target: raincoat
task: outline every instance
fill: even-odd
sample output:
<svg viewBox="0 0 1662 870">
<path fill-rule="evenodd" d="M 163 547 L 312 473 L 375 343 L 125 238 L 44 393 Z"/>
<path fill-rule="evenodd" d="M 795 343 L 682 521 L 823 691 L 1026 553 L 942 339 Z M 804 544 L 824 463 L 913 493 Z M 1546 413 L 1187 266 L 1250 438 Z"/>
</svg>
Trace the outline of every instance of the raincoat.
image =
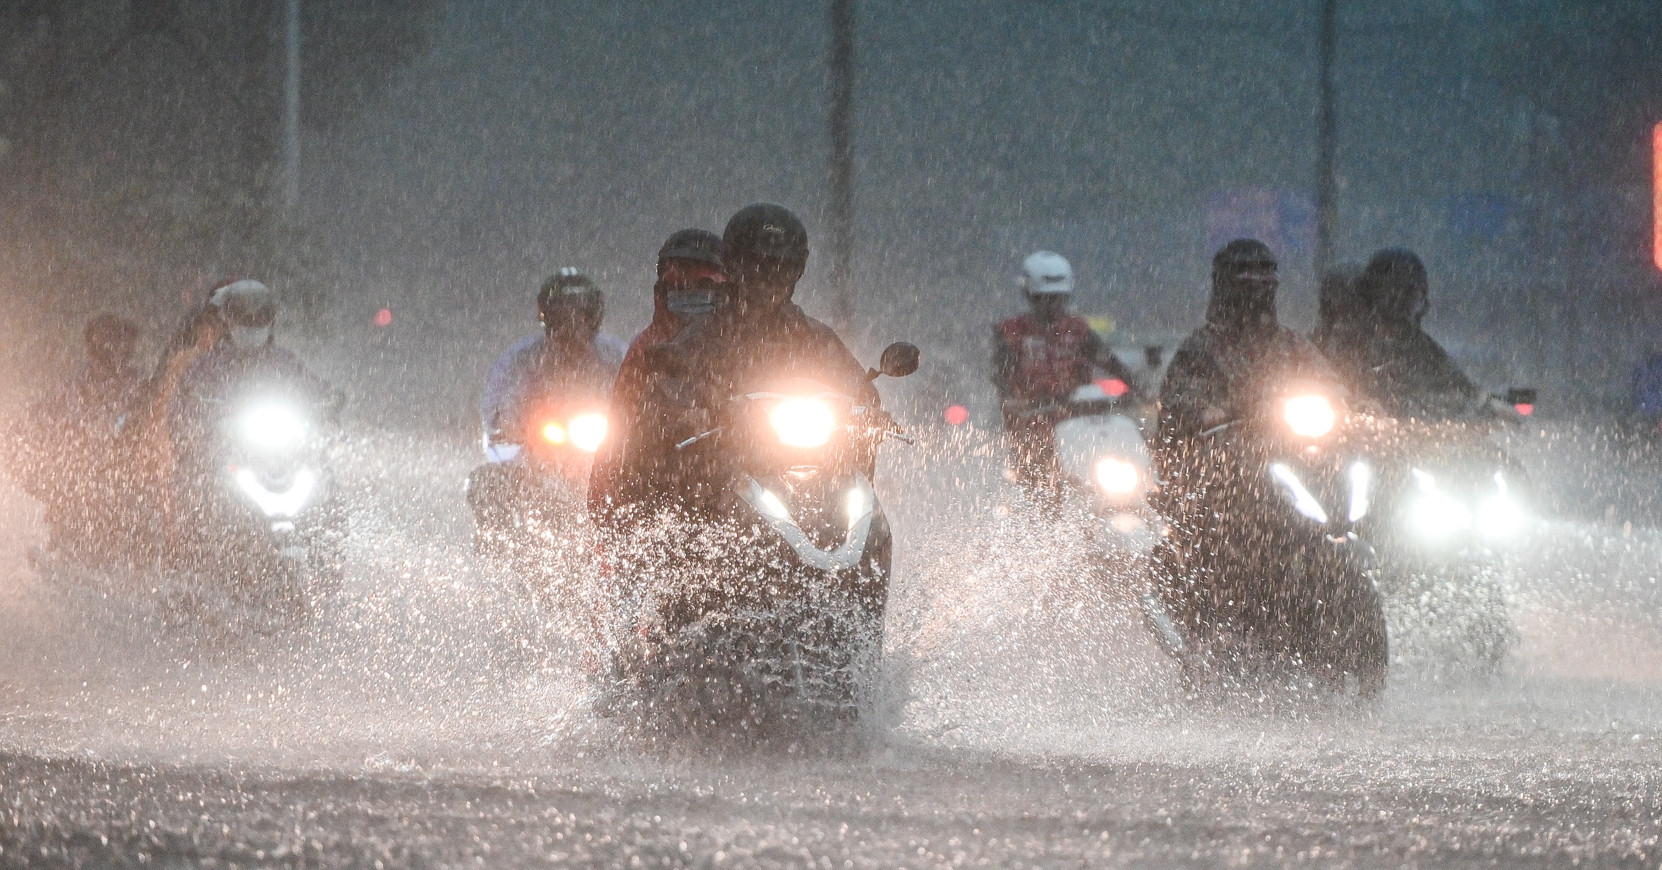
<svg viewBox="0 0 1662 870">
<path fill-rule="evenodd" d="M 549 338 L 540 331 L 517 342 L 500 355 L 489 371 L 479 404 L 482 425 L 487 433 L 517 432 L 530 422 L 526 418 L 540 400 L 547 398 L 551 390 L 565 384 L 580 384 L 583 391 L 607 395 L 627 350 L 621 341 L 605 333 L 598 334 L 590 347 L 563 359 L 550 352 Z"/>
</svg>

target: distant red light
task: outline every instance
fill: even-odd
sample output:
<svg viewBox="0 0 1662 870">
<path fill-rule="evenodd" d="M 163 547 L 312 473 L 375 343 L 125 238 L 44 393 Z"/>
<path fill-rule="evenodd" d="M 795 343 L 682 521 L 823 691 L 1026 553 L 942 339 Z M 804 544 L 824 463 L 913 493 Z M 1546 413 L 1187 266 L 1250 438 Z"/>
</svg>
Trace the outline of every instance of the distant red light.
<svg viewBox="0 0 1662 870">
<path fill-rule="evenodd" d="M 1101 380 L 1095 382 L 1096 386 L 1102 390 L 1105 394 L 1112 398 L 1118 398 L 1126 394 L 1129 390 L 1129 385 L 1121 379 L 1114 378 Z"/>
<path fill-rule="evenodd" d="M 1658 269 L 1662 269 L 1662 123 L 1658 123 L 1653 129 L 1653 259 Z"/>
<path fill-rule="evenodd" d="M 386 308 L 382 308 L 373 316 L 373 324 L 378 327 L 386 327 L 391 325 L 393 318 L 392 312 Z"/>
<path fill-rule="evenodd" d="M 944 413 L 944 419 L 950 425 L 957 426 L 965 424 L 969 417 L 969 412 L 965 406 L 955 404 L 947 408 Z"/>
<path fill-rule="evenodd" d="M 1528 403 L 1520 403 L 1513 406 L 1519 415 L 1527 417 L 1532 415 L 1535 410 L 1534 404 Z"/>
</svg>

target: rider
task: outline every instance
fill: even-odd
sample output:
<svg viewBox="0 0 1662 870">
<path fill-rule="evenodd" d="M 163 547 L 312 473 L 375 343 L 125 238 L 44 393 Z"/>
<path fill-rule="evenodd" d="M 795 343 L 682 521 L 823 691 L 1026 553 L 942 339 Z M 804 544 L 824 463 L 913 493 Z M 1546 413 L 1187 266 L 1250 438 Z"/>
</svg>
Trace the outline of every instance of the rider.
<svg viewBox="0 0 1662 870">
<path fill-rule="evenodd" d="M 278 310 L 276 295 L 267 285 L 253 279 L 239 279 L 217 287 L 206 303 L 222 337 L 211 349 L 198 355 L 183 374 L 168 412 L 167 431 L 172 438 L 175 461 L 169 482 L 175 513 L 170 519 L 169 539 L 176 545 L 185 537 L 205 532 L 201 511 L 206 507 L 217 460 L 212 442 L 214 427 L 232 402 L 263 389 L 278 390 L 314 407 L 323 416 L 336 414 L 345 397 L 304 365 L 293 353 L 276 345 L 274 331 Z"/>
<path fill-rule="evenodd" d="M 479 402 L 487 460 L 470 474 L 465 491 L 479 530 L 484 533 L 511 526 L 515 514 L 541 491 L 543 472 L 518 461 L 546 402 L 568 400 L 605 403 L 609 396 L 626 348 L 621 341 L 599 330 L 604 316 L 604 295 L 590 276 L 573 267 L 563 267 L 542 283 L 535 301 L 542 330 L 515 343 L 496 360 L 489 373 Z M 490 538 L 477 538 L 482 545 Z"/>
<path fill-rule="evenodd" d="M 653 320 L 631 343 L 613 386 L 611 431 L 594 461 L 589 480 L 588 503 L 591 514 L 601 525 L 613 525 L 629 507 L 641 502 L 643 481 L 637 478 L 621 479 L 617 473 L 638 424 L 634 414 L 650 384 L 651 373 L 647 363 L 647 351 L 675 337 L 690 318 L 711 314 L 727 279 L 721 263 L 721 238 L 708 230 L 688 228 L 670 235 L 657 254 Z"/>
<path fill-rule="evenodd" d="M 68 545 L 113 528 L 117 463 L 114 443 L 120 423 L 130 411 L 144 380 L 132 361 L 141 329 L 130 319 L 102 313 L 88 322 L 83 332 L 86 362 L 69 383 L 28 407 L 13 439 L 20 453 L 12 470 L 21 488 L 44 503 L 46 520 L 54 546 Z"/>
<path fill-rule="evenodd" d="M 1484 415 L 1507 416 L 1509 410 L 1469 379 L 1436 341 L 1420 325 L 1429 307 L 1427 271 L 1419 258 L 1409 250 L 1394 248 L 1379 251 L 1370 259 L 1358 283 L 1358 297 L 1372 312 L 1373 328 L 1353 352 L 1357 359 L 1350 386 L 1364 398 L 1374 401 L 1388 416 L 1435 421 L 1459 420 Z"/>
<path fill-rule="evenodd" d="M 604 296 L 593 280 L 575 267 L 563 267 L 541 285 L 535 302 L 542 331 L 526 337 L 507 349 L 490 368 L 480 400 L 480 412 L 489 447 L 502 439 L 511 444 L 519 444 L 537 402 L 551 394 L 577 389 L 606 395 L 627 349 L 621 341 L 599 330 L 604 316 Z"/>
<path fill-rule="evenodd" d="M 1011 469 L 1024 489 L 1051 490 L 1060 478 L 1055 450 L 1055 427 L 1064 417 L 1063 405 L 1074 390 L 1093 381 L 1098 370 L 1121 382 L 1128 391 L 1136 390 L 1137 381 L 1083 318 L 1067 312 L 1073 285 L 1072 267 L 1064 257 L 1048 251 L 1038 251 L 1025 258 L 1018 284 L 1031 310 L 996 324 L 991 377 L 1001 401 L 1005 427 L 1011 438 Z"/>
<path fill-rule="evenodd" d="M 742 388 L 764 378 L 811 377 L 854 398 L 857 405 L 878 409 L 878 394 L 862 366 L 831 328 L 807 315 L 791 300 L 796 284 L 804 272 L 809 253 L 807 233 L 799 218 L 784 206 L 759 202 L 741 209 L 729 221 L 722 236 L 722 261 L 731 286 L 708 316 L 693 317 L 674 339 L 657 346 L 647 357 L 657 377 L 635 407 L 622 411 L 640 423 L 618 473 L 645 481 L 656 498 L 695 504 L 710 471 L 696 458 L 676 450 L 676 442 L 708 430 L 718 407 Z M 868 473 L 875 457 L 861 457 Z"/>
<path fill-rule="evenodd" d="M 1254 239 L 1236 239 L 1219 250 L 1213 259 L 1211 296 L 1204 325 L 1188 337 L 1173 358 L 1160 391 L 1159 454 L 1171 455 L 1201 432 L 1244 415 L 1258 385 L 1268 378 L 1306 376 L 1330 381 L 1337 380 L 1316 348 L 1277 321 L 1275 298 L 1279 284 L 1277 259 L 1267 246 Z"/>
<path fill-rule="evenodd" d="M 72 384 L 75 409 L 94 418 L 88 421 L 108 435 L 113 432 L 120 417 L 127 411 L 143 380 L 142 372 L 134 365 L 134 355 L 141 331 L 137 324 L 123 317 L 102 313 L 89 321 L 84 331 L 86 363 Z"/>
</svg>

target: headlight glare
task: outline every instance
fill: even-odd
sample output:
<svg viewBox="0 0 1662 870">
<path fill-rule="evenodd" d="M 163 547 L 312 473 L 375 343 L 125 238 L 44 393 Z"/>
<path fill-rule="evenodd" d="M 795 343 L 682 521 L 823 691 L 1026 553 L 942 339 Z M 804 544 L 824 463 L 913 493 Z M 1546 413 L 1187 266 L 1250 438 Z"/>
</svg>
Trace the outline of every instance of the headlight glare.
<svg viewBox="0 0 1662 870">
<path fill-rule="evenodd" d="M 1486 538 L 1494 540 L 1505 540 L 1513 537 L 1522 530 L 1526 520 L 1525 512 L 1516 499 L 1501 493 L 1479 504 L 1475 519 L 1477 530 Z"/>
<path fill-rule="evenodd" d="M 1432 475 L 1419 469 L 1411 469 L 1419 494 L 1410 504 L 1408 521 L 1413 530 L 1421 537 L 1430 540 L 1444 540 L 1471 527 L 1472 523 L 1471 511 L 1465 504 L 1441 490 Z"/>
<path fill-rule="evenodd" d="M 1337 421 L 1337 415 L 1331 402 L 1324 396 L 1317 394 L 1305 394 L 1291 397 L 1285 400 L 1283 407 L 1283 418 L 1294 434 L 1306 438 L 1318 438 L 1330 433 Z"/>
<path fill-rule="evenodd" d="M 823 446 L 829 441 L 836 425 L 835 417 L 830 407 L 822 401 L 804 398 L 792 398 L 780 402 L 769 412 L 769 420 L 781 442 L 787 446 L 799 448 L 810 448 Z"/>
<path fill-rule="evenodd" d="M 1134 464 L 1115 457 L 1108 457 L 1096 461 L 1094 475 L 1097 485 L 1107 494 L 1113 496 L 1129 496 L 1139 488 L 1141 474 Z"/>
<path fill-rule="evenodd" d="M 303 442 L 309 428 L 308 421 L 287 404 L 273 402 L 254 406 L 243 413 L 239 423 L 241 434 L 252 446 L 267 450 L 281 450 L 295 448 Z"/>
<path fill-rule="evenodd" d="M 596 452 L 604 442 L 608 431 L 608 421 L 605 415 L 591 412 L 579 415 L 570 420 L 568 430 L 571 442 L 579 450 L 591 453 Z"/>
</svg>

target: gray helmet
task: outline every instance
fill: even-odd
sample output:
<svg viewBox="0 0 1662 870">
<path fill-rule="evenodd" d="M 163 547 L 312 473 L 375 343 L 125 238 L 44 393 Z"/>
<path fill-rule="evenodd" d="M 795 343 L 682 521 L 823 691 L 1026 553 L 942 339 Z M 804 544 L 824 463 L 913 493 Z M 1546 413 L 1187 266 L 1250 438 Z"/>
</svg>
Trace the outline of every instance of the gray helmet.
<svg viewBox="0 0 1662 870">
<path fill-rule="evenodd" d="M 238 279 L 222 283 L 214 288 L 207 303 L 215 310 L 227 328 L 230 341 L 237 349 L 248 350 L 264 346 L 270 343 L 277 312 L 276 294 L 264 283 L 251 279 Z"/>
</svg>

